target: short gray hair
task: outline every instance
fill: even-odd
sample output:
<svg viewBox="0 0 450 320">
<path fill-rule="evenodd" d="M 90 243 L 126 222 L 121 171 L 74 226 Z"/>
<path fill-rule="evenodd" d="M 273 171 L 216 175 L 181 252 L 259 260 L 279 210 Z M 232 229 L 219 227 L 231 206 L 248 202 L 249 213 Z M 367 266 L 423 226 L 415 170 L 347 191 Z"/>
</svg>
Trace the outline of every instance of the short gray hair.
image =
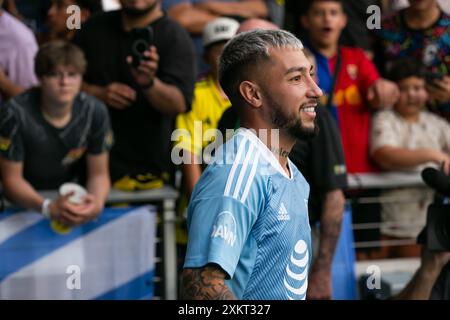
<svg viewBox="0 0 450 320">
<path fill-rule="evenodd" d="M 234 38 L 230 40 L 224 48 L 219 63 L 219 81 L 222 88 L 234 105 L 239 101 L 239 86 L 241 82 L 245 80 L 244 77 L 248 79 L 248 75 L 252 69 L 263 61 L 267 61 L 270 59 L 269 48 L 291 48 L 299 50 L 303 49 L 303 43 L 291 33 L 284 30 L 267 30 L 257 29 L 238 34 Z"/>
</svg>

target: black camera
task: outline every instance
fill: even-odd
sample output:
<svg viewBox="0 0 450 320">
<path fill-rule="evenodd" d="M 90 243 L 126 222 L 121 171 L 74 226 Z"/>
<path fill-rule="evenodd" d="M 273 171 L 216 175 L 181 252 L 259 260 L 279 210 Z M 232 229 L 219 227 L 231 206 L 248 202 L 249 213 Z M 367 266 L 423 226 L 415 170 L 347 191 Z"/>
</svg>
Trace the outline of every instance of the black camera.
<svg viewBox="0 0 450 320">
<path fill-rule="evenodd" d="M 153 43 L 153 30 L 151 26 L 148 26 L 143 28 L 136 28 L 131 31 L 131 36 L 132 40 L 131 45 L 132 67 L 136 68 L 140 65 L 141 61 L 146 58 L 143 53 L 148 50 Z"/>
<path fill-rule="evenodd" d="M 419 243 L 424 243 L 429 250 L 438 251 L 450 251 L 450 205 L 446 197 L 450 197 L 450 176 L 445 175 L 444 173 L 433 168 L 427 168 L 422 171 L 422 177 L 425 183 L 435 190 L 437 191 L 434 203 L 428 206 L 426 226 L 419 236 Z"/>
</svg>

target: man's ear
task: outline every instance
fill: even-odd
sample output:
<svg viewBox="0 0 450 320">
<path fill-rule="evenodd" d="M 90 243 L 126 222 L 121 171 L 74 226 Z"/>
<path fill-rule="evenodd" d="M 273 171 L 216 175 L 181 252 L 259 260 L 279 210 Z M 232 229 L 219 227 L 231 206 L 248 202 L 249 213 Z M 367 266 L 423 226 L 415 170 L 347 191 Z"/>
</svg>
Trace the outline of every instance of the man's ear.
<svg viewBox="0 0 450 320">
<path fill-rule="evenodd" d="M 347 26 L 348 20 L 347 14 L 344 12 L 343 13 L 343 17 L 342 28 L 345 28 Z"/>
<path fill-rule="evenodd" d="M 239 88 L 240 93 L 244 100 L 250 105 L 256 108 L 261 107 L 262 103 L 261 94 L 259 88 L 255 83 L 248 81 L 244 81 L 240 83 Z"/>
</svg>

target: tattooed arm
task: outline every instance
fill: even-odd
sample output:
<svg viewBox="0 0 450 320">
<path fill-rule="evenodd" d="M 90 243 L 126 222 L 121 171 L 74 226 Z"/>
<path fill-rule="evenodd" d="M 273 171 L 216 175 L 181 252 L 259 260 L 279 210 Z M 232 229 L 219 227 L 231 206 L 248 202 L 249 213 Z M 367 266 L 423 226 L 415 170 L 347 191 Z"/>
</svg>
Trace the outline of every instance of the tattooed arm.
<svg viewBox="0 0 450 320">
<path fill-rule="evenodd" d="M 226 274 L 220 267 L 214 264 L 209 264 L 201 268 L 188 268 L 183 270 L 182 277 L 181 299 L 186 300 L 235 300 L 236 298 L 225 283 Z"/>
<path fill-rule="evenodd" d="M 331 270 L 332 262 L 340 232 L 345 202 L 345 198 L 341 189 L 337 189 L 326 193 L 323 208 L 321 219 L 320 239 L 319 252 L 312 266 L 308 281 L 308 286 L 307 299 L 331 299 L 332 290 L 331 285 Z"/>
</svg>

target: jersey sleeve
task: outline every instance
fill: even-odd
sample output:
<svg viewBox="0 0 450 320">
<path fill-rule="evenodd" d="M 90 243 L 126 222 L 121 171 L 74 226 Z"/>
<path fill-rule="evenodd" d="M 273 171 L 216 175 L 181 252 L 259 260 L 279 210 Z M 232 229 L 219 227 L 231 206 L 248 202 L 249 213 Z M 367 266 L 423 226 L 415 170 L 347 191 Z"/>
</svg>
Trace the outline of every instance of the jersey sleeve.
<svg viewBox="0 0 450 320">
<path fill-rule="evenodd" d="M 10 103 L 8 103 L 0 107 L 0 156 L 10 161 L 21 162 L 24 160 L 24 145 L 19 118 L 19 116 L 14 112 Z"/>
<path fill-rule="evenodd" d="M 268 178 L 257 172 L 262 169 L 258 164 L 259 155 L 251 151 L 242 153 L 242 161 L 239 161 L 239 155 L 231 164 L 221 165 L 212 164 L 205 171 L 195 187 L 188 210 L 188 245 L 184 268 L 201 268 L 210 262 L 219 265 L 227 274 L 232 279 L 243 250 L 256 243 L 251 240 L 253 227 L 259 215 L 266 207 L 267 184 Z"/>
<path fill-rule="evenodd" d="M 189 211 L 191 218 L 189 222 L 188 245 L 185 263 L 185 268 L 190 268 L 201 267 L 209 263 L 214 263 L 220 266 L 227 274 L 229 278 L 233 277 L 243 247 L 257 218 L 257 214 L 254 209 L 249 207 L 233 197 L 222 196 L 207 199 L 203 199 L 196 201 L 190 206 Z"/>
<path fill-rule="evenodd" d="M 172 29 L 166 29 L 165 32 L 170 32 L 170 36 L 167 44 L 163 49 L 158 47 L 158 52 L 161 58 L 160 59 L 158 69 L 156 76 L 165 83 L 176 86 L 181 92 L 186 102 L 187 109 L 190 110 L 193 98 L 196 71 L 195 58 L 195 52 L 193 44 L 187 31 L 177 24 L 174 23 Z"/>
</svg>

